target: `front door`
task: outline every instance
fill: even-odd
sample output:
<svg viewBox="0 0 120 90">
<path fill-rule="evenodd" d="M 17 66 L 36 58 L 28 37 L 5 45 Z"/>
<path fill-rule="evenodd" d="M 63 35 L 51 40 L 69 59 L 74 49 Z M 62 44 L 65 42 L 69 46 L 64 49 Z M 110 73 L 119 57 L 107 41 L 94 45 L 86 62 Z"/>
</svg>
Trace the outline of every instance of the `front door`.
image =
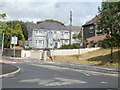
<svg viewBox="0 0 120 90">
<path fill-rule="evenodd" d="M 55 44 L 54 48 L 57 48 L 58 47 L 58 43 L 56 41 Z"/>
</svg>

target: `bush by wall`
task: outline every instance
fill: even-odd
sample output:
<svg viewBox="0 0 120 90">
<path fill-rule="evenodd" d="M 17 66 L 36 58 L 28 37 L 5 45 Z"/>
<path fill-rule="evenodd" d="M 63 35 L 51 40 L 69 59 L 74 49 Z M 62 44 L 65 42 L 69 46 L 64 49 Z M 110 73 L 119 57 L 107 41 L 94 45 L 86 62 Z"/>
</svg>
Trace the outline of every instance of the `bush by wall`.
<svg viewBox="0 0 120 90">
<path fill-rule="evenodd" d="M 71 44 L 67 45 L 63 45 L 59 48 L 62 49 L 76 49 L 80 48 L 80 44 L 78 43 L 77 43 L 70 45 Z"/>
<path fill-rule="evenodd" d="M 101 47 L 104 48 L 110 48 L 111 46 L 111 40 L 112 42 L 112 47 L 118 47 L 118 45 L 115 39 L 114 38 L 112 39 L 104 39 L 101 43 Z"/>
</svg>

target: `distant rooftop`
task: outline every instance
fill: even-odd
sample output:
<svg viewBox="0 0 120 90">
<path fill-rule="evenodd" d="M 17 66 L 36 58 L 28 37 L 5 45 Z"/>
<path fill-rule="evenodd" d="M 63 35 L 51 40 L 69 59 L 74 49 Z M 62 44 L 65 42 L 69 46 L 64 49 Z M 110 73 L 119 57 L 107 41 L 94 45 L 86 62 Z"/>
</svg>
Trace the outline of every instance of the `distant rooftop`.
<svg viewBox="0 0 120 90">
<path fill-rule="evenodd" d="M 75 31 L 81 31 L 82 29 L 82 27 L 80 26 L 67 26 L 70 30 Z"/>
<path fill-rule="evenodd" d="M 52 30 L 70 30 L 65 26 L 55 22 L 43 22 L 39 24 L 35 24 L 34 27 L 35 29 L 39 29 Z"/>
<path fill-rule="evenodd" d="M 101 16 L 101 14 L 100 14 L 98 15 L 97 15 L 89 21 L 88 21 L 82 26 L 86 26 L 92 24 L 96 24 L 98 22 L 98 18 L 102 17 Z"/>
</svg>

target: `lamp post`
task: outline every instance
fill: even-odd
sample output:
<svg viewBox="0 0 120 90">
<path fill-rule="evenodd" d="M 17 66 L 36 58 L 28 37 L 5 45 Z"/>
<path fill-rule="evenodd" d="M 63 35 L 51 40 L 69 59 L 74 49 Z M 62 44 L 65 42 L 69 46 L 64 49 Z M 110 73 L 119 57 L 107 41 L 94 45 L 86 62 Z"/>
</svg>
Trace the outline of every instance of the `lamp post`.
<svg viewBox="0 0 120 90">
<path fill-rule="evenodd" d="M 4 34 L 3 32 L 2 41 L 2 55 L 3 57 L 4 47 Z"/>
</svg>

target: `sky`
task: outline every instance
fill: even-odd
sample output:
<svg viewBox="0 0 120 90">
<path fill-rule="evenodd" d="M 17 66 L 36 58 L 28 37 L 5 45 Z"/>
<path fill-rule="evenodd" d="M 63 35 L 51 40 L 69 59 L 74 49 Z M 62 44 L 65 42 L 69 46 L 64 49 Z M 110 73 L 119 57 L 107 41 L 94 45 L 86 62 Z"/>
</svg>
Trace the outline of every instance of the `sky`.
<svg viewBox="0 0 120 90">
<path fill-rule="evenodd" d="M 70 23 L 69 18 L 70 20 L 70 11 L 72 11 L 72 15 L 73 15 L 72 19 L 73 19 L 72 25 L 76 26 L 80 26 L 84 24 L 88 21 L 90 20 L 98 14 L 98 6 L 102 5 L 101 4 L 101 1 L 98 2 L 94 1 L 89 2 L 89 1 L 84 2 L 82 1 L 74 1 L 76 0 L 70 1 L 57 1 L 59 0 L 47 1 L 29 0 L 30 1 L 26 0 L 22 1 L 22 0 L 6 0 L 1 3 L 2 9 L 1 8 L 0 12 L 5 13 L 7 14 L 7 18 L 5 20 L 9 21 L 10 20 L 14 20 L 31 21 L 35 22 L 40 21 L 42 21 L 48 19 L 53 19 L 61 22 L 65 24 L 65 25 L 69 25 Z"/>
</svg>

